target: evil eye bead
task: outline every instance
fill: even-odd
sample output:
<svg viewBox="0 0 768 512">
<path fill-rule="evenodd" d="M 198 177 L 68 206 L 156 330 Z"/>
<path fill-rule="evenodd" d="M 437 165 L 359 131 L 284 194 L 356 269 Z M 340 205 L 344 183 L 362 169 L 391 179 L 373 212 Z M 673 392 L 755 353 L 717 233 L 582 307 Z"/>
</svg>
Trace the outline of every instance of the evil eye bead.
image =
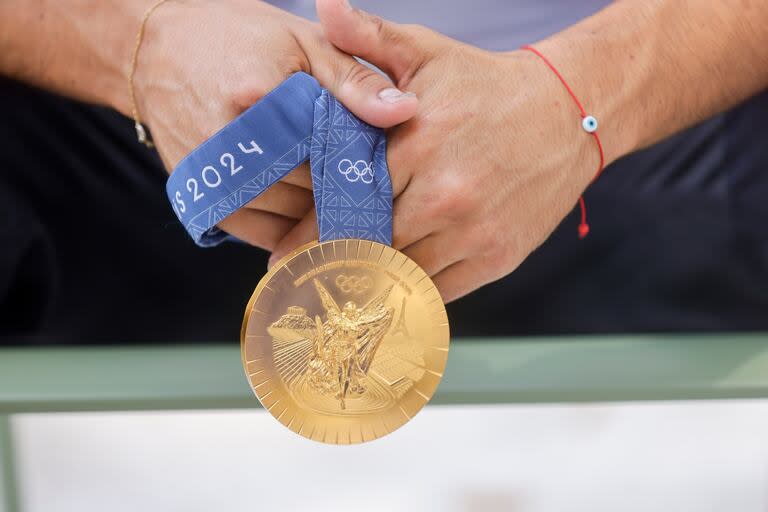
<svg viewBox="0 0 768 512">
<path fill-rule="evenodd" d="M 596 131 L 598 127 L 598 123 L 596 117 L 589 115 L 584 117 L 582 121 L 582 126 L 585 131 L 589 133 L 592 133 Z"/>
</svg>

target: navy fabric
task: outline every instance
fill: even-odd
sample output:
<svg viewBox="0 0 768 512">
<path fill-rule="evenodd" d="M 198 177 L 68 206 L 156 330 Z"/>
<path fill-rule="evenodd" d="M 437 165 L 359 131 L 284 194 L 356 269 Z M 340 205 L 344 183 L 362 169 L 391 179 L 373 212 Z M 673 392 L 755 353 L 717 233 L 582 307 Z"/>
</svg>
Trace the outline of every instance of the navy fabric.
<svg viewBox="0 0 768 512">
<path fill-rule="evenodd" d="M 163 187 L 168 175 L 156 153 L 137 144 L 131 120 L 107 109 L 83 104 L 0 78 L 0 108 L 7 117 L 0 125 L 0 344 L 196 343 L 237 340 L 244 305 L 266 269 L 268 254 L 243 244 L 224 244 L 212 252 L 195 246 L 170 209 Z"/>
<path fill-rule="evenodd" d="M 166 191 L 175 213 L 195 242 L 201 246 L 213 246 L 231 237 L 216 227 L 218 223 L 255 198 L 309 158 L 321 241 L 343 238 L 362 238 L 390 245 L 392 234 L 392 188 L 386 161 L 386 137 L 383 131 L 359 120 L 310 76 L 304 73 L 296 73 L 194 150 L 179 163 L 166 184 Z"/>
<path fill-rule="evenodd" d="M 0 79 L 0 106 L 8 121 L 0 124 L 0 343 L 80 343 L 237 342 L 243 307 L 266 268 L 268 253 L 242 244 L 222 244 L 214 250 L 202 250 L 194 245 L 170 208 L 163 188 L 168 176 L 156 154 L 136 142 L 132 121 L 104 108 L 90 106 Z M 768 94 L 764 94 L 657 145 L 615 162 L 586 193 L 592 231 L 584 241 L 575 236 L 579 213 L 575 210 L 545 243 L 513 273 L 447 306 L 453 335 L 515 335 L 681 331 L 768 331 L 768 152 Z"/>
</svg>

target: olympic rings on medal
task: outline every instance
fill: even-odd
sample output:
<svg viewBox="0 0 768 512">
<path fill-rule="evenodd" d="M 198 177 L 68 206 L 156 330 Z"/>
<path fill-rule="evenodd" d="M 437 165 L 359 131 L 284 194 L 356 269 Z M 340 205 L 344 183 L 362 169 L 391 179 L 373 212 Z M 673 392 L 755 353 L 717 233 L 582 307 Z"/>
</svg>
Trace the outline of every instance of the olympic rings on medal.
<svg viewBox="0 0 768 512">
<path fill-rule="evenodd" d="M 374 162 L 367 162 L 363 160 L 358 160 L 353 163 L 350 159 L 341 159 L 338 164 L 338 171 L 350 182 L 355 182 L 359 180 L 366 184 L 372 183 L 374 176 L 372 166 Z"/>
<path fill-rule="evenodd" d="M 349 276 L 342 274 L 337 276 L 335 282 L 336 286 L 344 293 L 350 293 L 359 294 L 365 292 L 373 286 L 373 280 L 368 276 Z"/>
</svg>

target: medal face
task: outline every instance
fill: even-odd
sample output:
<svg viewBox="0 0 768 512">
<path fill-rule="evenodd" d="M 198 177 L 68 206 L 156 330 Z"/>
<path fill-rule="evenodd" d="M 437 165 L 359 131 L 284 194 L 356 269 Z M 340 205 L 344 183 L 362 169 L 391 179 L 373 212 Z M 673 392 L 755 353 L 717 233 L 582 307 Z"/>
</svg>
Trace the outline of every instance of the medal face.
<svg viewBox="0 0 768 512">
<path fill-rule="evenodd" d="M 447 316 L 441 297 L 428 275 L 404 254 L 388 246 L 365 240 L 349 239 L 310 244 L 298 249 L 275 265 L 261 280 L 247 307 L 241 334 L 242 355 L 245 372 L 254 391 L 264 407 L 286 427 L 309 439 L 332 444 L 348 444 L 369 441 L 390 433 L 411 419 L 431 398 L 441 379 L 448 356 L 449 332 Z"/>
</svg>

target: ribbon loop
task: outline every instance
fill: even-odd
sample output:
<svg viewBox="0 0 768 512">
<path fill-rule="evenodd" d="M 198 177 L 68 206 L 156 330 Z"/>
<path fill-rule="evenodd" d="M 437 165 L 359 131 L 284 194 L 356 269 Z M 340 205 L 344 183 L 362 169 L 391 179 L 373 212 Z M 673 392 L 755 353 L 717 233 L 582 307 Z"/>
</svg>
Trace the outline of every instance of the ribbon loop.
<svg viewBox="0 0 768 512">
<path fill-rule="evenodd" d="M 313 78 L 305 73 L 296 73 L 194 150 L 179 163 L 167 182 L 166 191 L 175 213 L 195 242 L 201 246 L 212 246 L 234 238 L 215 227 L 219 222 L 252 200 L 309 158 L 312 171 L 313 190 L 317 212 L 320 241 L 342 238 L 361 238 L 391 245 L 392 229 L 392 188 L 386 160 L 386 138 L 384 132 L 359 120 Z"/>
<path fill-rule="evenodd" d="M 363 122 L 350 112 L 325 89 L 315 103 L 315 130 L 312 138 L 310 166 L 312 171 L 313 189 L 318 218 L 319 240 L 324 241 L 343 238 L 367 239 L 391 245 L 392 229 L 392 187 L 386 161 L 386 139 L 382 131 Z"/>
</svg>

